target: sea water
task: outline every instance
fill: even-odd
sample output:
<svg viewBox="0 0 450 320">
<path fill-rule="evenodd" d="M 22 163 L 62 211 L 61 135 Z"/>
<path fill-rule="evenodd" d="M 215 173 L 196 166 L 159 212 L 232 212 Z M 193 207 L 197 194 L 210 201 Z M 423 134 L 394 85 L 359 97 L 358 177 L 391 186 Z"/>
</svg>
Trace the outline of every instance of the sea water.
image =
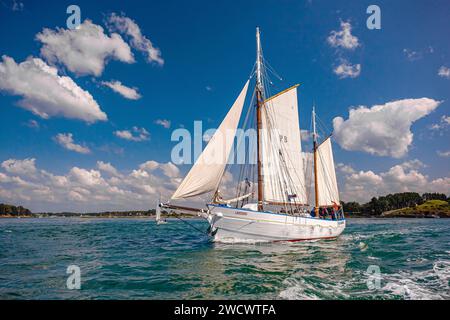
<svg viewBox="0 0 450 320">
<path fill-rule="evenodd" d="M 178 220 L 169 220 L 167 224 L 157 226 L 152 219 L 47 218 L 39 219 L 0 219 L 0 299 L 450 299 L 450 219 L 348 219 L 346 231 L 336 240 L 311 241 L 294 243 L 266 243 L 224 244 L 212 243 L 205 234 Z M 74 289 L 67 284 L 74 266 L 79 268 L 80 289 Z M 198 229 L 207 231 L 207 224 L 202 220 L 187 220 Z"/>
</svg>

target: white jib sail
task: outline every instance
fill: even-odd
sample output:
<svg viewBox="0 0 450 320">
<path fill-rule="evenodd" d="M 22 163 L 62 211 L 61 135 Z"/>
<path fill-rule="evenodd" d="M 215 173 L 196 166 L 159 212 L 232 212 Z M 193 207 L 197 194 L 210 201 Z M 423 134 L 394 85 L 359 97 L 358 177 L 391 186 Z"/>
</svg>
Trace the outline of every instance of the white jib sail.
<svg viewBox="0 0 450 320">
<path fill-rule="evenodd" d="M 262 114 L 262 157 L 264 188 L 264 201 L 269 202 L 307 204 L 305 177 L 301 152 L 301 141 L 298 111 L 297 90 L 295 86 L 278 95 L 266 100 Z"/>
<path fill-rule="evenodd" d="M 240 119 L 249 83 L 248 80 L 244 87 L 228 113 L 189 172 L 173 195 L 171 199 L 179 199 L 192 197 L 216 190 L 219 183 L 222 177 L 231 151 L 233 146 L 237 127 Z"/>
<path fill-rule="evenodd" d="M 337 183 L 334 162 L 332 149 L 331 142 L 331 138 L 329 137 L 318 146 L 317 151 L 317 166 L 318 192 L 319 206 L 332 206 L 334 202 L 339 205 L 339 196 Z"/>
</svg>

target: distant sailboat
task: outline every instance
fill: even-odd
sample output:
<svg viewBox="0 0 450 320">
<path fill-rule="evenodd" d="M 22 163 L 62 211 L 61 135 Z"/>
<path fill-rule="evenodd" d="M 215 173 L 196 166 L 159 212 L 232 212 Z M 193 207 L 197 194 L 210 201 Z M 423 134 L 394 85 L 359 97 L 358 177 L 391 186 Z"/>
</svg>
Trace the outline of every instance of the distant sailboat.
<svg viewBox="0 0 450 320">
<path fill-rule="evenodd" d="M 155 220 L 157 225 L 165 224 L 168 222 L 164 219 L 161 219 L 161 206 L 157 205 L 155 215 Z"/>
<path fill-rule="evenodd" d="M 158 209 L 164 208 L 177 212 L 194 213 L 206 219 L 210 225 L 209 232 L 215 241 L 246 241 L 250 240 L 275 241 L 293 241 L 335 238 L 345 230 L 346 223 L 340 203 L 330 136 L 319 142 L 316 130 L 316 115 L 314 107 L 312 112 L 313 132 L 314 185 L 314 205 L 309 204 L 310 199 L 305 167 L 302 155 L 297 98 L 297 85 L 266 99 L 265 80 L 265 66 L 261 49 L 259 27 L 256 34 L 257 56 L 255 67 L 256 81 L 254 92 L 255 102 L 251 107 L 256 106 L 255 122 L 257 135 L 256 166 L 247 165 L 240 173 L 235 198 L 224 200 L 218 187 L 226 171 L 228 159 L 232 151 L 233 143 L 224 143 L 223 136 L 236 133 L 241 116 L 250 80 L 247 81 L 235 102 L 199 157 L 173 195 L 171 200 L 192 198 L 211 193 L 213 197 L 204 210 L 176 205 L 170 202 L 160 203 Z"/>
</svg>

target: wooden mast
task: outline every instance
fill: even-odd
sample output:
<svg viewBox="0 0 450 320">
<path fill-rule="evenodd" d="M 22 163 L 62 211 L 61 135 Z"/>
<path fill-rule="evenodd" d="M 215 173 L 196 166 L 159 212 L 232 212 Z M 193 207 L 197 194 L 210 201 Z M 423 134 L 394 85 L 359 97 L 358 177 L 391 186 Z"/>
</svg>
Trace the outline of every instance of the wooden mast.
<svg viewBox="0 0 450 320">
<path fill-rule="evenodd" d="M 257 119 L 257 164 L 258 186 L 258 211 L 262 211 L 263 209 L 264 194 L 263 193 L 263 187 L 262 160 L 262 143 L 261 139 L 262 121 L 262 110 L 264 98 L 263 90 L 262 75 L 262 59 L 259 26 L 256 29 L 256 49 L 257 53 L 256 68 L 256 88 L 257 110 L 256 121 Z"/>
<path fill-rule="evenodd" d="M 314 207 L 315 212 L 315 216 L 318 217 L 319 211 L 319 198 L 318 181 L 317 176 L 318 178 L 317 157 L 317 140 L 316 125 L 316 121 L 315 106 L 313 106 L 312 116 L 313 118 L 313 139 L 314 169 L 314 175 L 315 195 L 315 209 Z"/>
</svg>

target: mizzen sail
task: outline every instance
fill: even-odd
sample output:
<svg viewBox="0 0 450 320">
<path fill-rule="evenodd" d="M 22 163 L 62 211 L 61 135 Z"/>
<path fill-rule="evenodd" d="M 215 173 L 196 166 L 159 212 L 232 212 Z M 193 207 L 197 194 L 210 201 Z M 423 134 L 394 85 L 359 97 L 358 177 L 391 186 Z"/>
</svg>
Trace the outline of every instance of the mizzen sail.
<svg viewBox="0 0 450 320">
<path fill-rule="evenodd" d="M 318 202 L 319 206 L 332 206 L 334 202 L 339 205 L 339 196 L 337 183 L 334 162 L 332 149 L 331 142 L 331 137 L 329 137 L 317 147 L 317 173 L 318 195 Z"/>
<path fill-rule="evenodd" d="M 180 199 L 192 197 L 207 193 L 216 190 L 224 173 L 227 162 L 234 143 L 234 139 L 241 115 L 246 95 L 248 89 L 249 81 L 247 81 L 244 87 L 226 116 L 189 172 L 173 195 L 171 199 Z"/>
</svg>

